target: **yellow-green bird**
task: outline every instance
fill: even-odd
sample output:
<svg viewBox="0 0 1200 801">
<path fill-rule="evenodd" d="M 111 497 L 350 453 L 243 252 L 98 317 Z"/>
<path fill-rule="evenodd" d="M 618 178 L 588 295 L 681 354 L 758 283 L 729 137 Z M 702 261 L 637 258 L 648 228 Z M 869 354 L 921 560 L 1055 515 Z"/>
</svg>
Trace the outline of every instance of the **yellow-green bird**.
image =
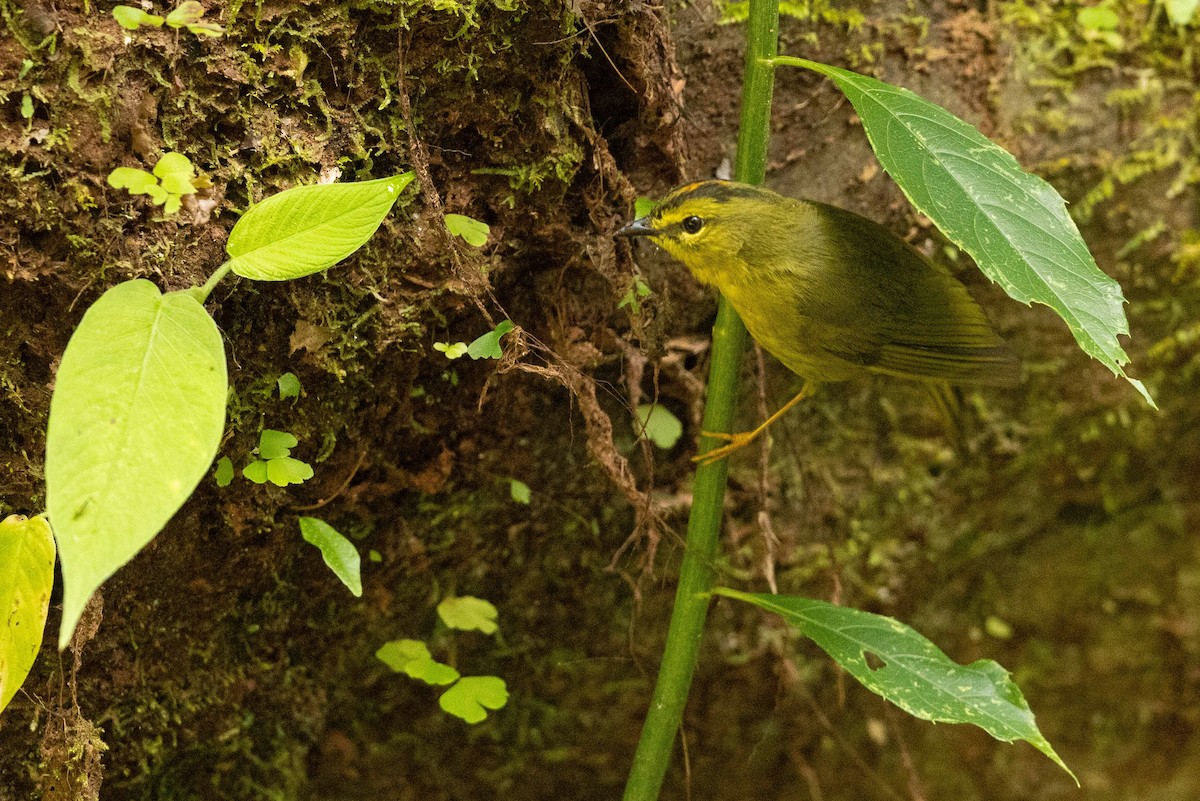
<svg viewBox="0 0 1200 801">
<path fill-rule="evenodd" d="M 856 214 L 830 205 L 785 197 L 764 188 L 735 182 L 711 180 L 687 184 L 672 191 L 647 215 L 622 228 L 618 236 L 648 238 L 686 266 L 700 282 L 715 286 L 732 304 L 757 342 L 805 381 L 802 390 L 754 432 L 713 435 L 731 442 L 697 458 L 713 462 L 754 439 L 816 384 L 844 380 L 872 372 L 923 381 L 945 411 L 951 407 L 951 385 L 1011 385 L 1019 379 L 1020 366 L 964 286 L 944 268 L 933 263 L 885 227 Z"/>
</svg>

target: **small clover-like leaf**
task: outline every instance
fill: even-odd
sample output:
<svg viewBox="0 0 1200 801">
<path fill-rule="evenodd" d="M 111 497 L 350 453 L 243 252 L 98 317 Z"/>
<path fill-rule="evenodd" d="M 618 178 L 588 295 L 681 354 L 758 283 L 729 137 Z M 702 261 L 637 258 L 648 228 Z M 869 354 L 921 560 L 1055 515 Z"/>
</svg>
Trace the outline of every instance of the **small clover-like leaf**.
<svg viewBox="0 0 1200 801">
<path fill-rule="evenodd" d="M 637 407 L 637 414 L 642 426 L 642 434 L 658 447 L 665 450 L 671 449 L 678 441 L 682 434 L 683 428 L 682 424 L 676 416 L 663 406 L 656 404 L 642 404 Z"/>
<path fill-rule="evenodd" d="M 448 343 L 446 342 L 436 342 L 432 344 L 434 349 L 444 353 L 448 359 L 452 360 L 460 358 L 468 353 L 468 345 L 463 342 Z"/>
<path fill-rule="evenodd" d="M 352 542 L 326 522 L 316 518 L 300 517 L 299 522 L 302 536 L 306 541 L 320 549 L 325 563 L 351 592 L 356 598 L 362 595 L 360 555 Z M 272 460 L 268 465 L 268 474 L 272 464 L 278 460 Z"/>
<path fill-rule="evenodd" d="M 314 473 L 313 469 L 309 464 L 291 457 L 282 457 L 268 460 L 266 464 L 267 478 L 270 482 L 278 486 L 283 487 L 293 484 L 299 484 L 313 477 Z"/>
<path fill-rule="evenodd" d="M 445 214 L 445 224 L 450 233 L 460 237 L 471 246 L 480 247 L 486 244 L 490 230 L 488 225 L 465 215 L 453 214 Z"/>
<path fill-rule="evenodd" d="M 501 337 L 516 327 L 509 319 L 500 323 L 491 331 L 477 338 L 467 348 L 467 354 L 474 360 L 486 358 L 500 359 L 503 353 L 499 343 Z"/>
<path fill-rule="evenodd" d="M 400 672 L 431 685 L 442 686 L 453 683 L 461 676 L 453 667 L 433 660 L 425 643 L 416 640 L 402 639 L 386 643 L 377 650 L 375 655 L 395 672 Z"/>
<path fill-rule="evenodd" d="M 143 25 L 155 27 L 161 27 L 164 22 L 164 17 L 150 14 L 139 8 L 123 5 L 117 5 L 112 12 L 115 19 L 121 27 L 130 30 L 136 30 Z"/>
<path fill-rule="evenodd" d="M 261 431 L 258 449 L 260 457 L 266 460 L 286 457 L 290 456 L 290 449 L 298 444 L 297 437 L 287 432 L 268 429 Z"/>
<path fill-rule="evenodd" d="M 173 9 L 166 17 L 166 24 L 171 27 L 180 28 L 199 22 L 203 17 L 205 10 L 201 3 L 196 0 L 186 0 Z"/>
<path fill-rule="evenodd" d="M 280 399 L 296 399 L 300 397 L 302 388 L 299 380 L 292 372 L 286 372 L 277 379 L 278 390 Z"/>
<path fill-rule="evenodd" d="M 243 476 L 254 483 L 259 484 L 264 484 L 268 481 L 267 466 L 267 462 L 260 460 L 255 460 L 247 464 L 243 471 Z"/>
<path fill-rule="evenodd" d="M 234 468 L 232 462 L 228 456 L 223 456 L 218 460 L 214 476 L 216 482 L 218 486 L 223 488 L 230 485 L 235 475 Z"/>
<path fill-rule="evenodd" d="M 447 597 L 437 607 L 438 615 L 448 627 L 464 631 L 477 630 L 485 634 L 493 634 L 497 629 L 496 619 L 499 613 L 492 604 L 485 600 L 471 596 Z"/>
<path fill-rule="evenodd" d="M 159 188 L 158 180 L 148 172 L 136 168 L 118 167 L 107 175 L 107 183 L 115 189 L 124 189 L 133 194 L 149 194 L 153 188 Z"/>
<path fill-rule="evenodd" d="M 527 484 L 514 478 L 509 480 L 510 484 L 510 495 L 513 501 L 525 505 L 531 504 L 531 489 Z"/>
<path fill-rule="evenodd" d="M 469 676 L 462 678 L 439 698 L 439 706 L 448 713 L 460 718 L 471 725 L 484 721 L 487 715 L 486 709 L 497 710 L 505 706 L 509 697 L 505 682 L 496 676 Z"/>
</svg>

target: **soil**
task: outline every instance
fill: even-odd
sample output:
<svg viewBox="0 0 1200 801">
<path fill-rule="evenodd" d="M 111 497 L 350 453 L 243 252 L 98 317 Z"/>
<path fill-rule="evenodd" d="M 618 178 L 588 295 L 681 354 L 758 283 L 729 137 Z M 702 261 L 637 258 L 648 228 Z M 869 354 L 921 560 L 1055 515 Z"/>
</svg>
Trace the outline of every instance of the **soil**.
<svg viewBox="0 0 1200 801">
<path fill-rule="evenodd" d="M 108 4 L 0 0 L 0 516 L 42 510 L 44 433 L 57 363 L 82 312 L 111 285 L 139 276 L 170 290 L 199 284 L 222 263 L 227 232 L 249 204 L 303 182 L 376 178 L 415 167 L 419 178 L 365 248 L 326 273 L 282 284 L 226 279 L 207 303 L 226 340 L 232 387 L 222 454 L 242 466 L 265 427 L 293 432 L 315 478 L 288 488 L 207 480 L 150 546 L 106 582 L 87 618 L 95 635 L 60 655 L 48 635 L 26 685 L 0 717 L 0 799 L 611 799 L 621 793 L 660 656 L 686 522 L 714 299 L 677 264 L 611 239 L 640 197 L 729 170 L 737 136 L 743 27 L 721 21 L 739 6 L 604 0 L 206 4 L 225 34 L 210 38 L 168 28 L 120 29 Z M 1011 303 L 916 213 L 874 160 L 852 107 L 818 75 L 791 70 L 778 73 L 768 183 L 781 192 L 835 203 L 881 221 L 961 274 L 1027 367 L 1019 389 L 968 394 L 968 444 L 955 454 L 919 389 L 885 380 L 829 386 L 778 425 L 770 451 L 734 457 L 720 570 L 730 585 L 802 594 L 894 616 L 916 627 L 960 663 L 994 658 L 1014 673 L 1048 737 L 1094 799 L 1200 797 L 1200 554 L 1194 535 L 1200 490 L 1197 205 L 1195 30 L 1177 30 L 1142 3 L 1121 0 L 1120 43 L 1080 27 L 1072 5 L 1036 2 L 866 2 L 798 4 L 781 23 L 781 51 L 858 70 L 907 86 L 977 125 L 1069 198 L 1099 264 L 1124 285 L 1133 336 L 1125 343 L 1160 412 L 1080 352 L 1052 312 Z M 664 799 L 1044 799 L 1078 797 L 1070 778 L 1028 745 L 998 743 L 977 729 L 912 721 L 847 679 L 818 650 L 769 615 L 717 602 Z M 466 675 L 502 676 L 511 700 L 475 727 L 442 712 L 436 689 L 392 672 L 373 654 L 385 641 L 415 638 Z M 166 151 L 186 154 L 210 183 L 175 216 L 106 183 L 116 166 L 148 168 Z M 352 539 L 364 557 L 362 598 L 353 598 L 298 533 L 297 515 L 318 515 Z M 447 631 L 434 608 L 461 594 L 485 598 L 499 609 L 499 635 Z M 753 353 L 746 361 L 744 422 L 790 395 L 795 378 L 767 358 L 760 383 Z M 635 441 L 635 408 L 654 399 L 680 418 L 685 434 L 670 450 Z M 506 318 L 517 324 L 500 360 L 449 360 L 433 343 L 470 342 Z M 491 225 L 488 243 L 477 250 L 444 234 L 441 213 L 463 213 Z M 281 401 L 275 380 L 286 371 L 299 377 L 303 396 Z M 652 290 L 639 304 L 622 303 L 638 278 Z M 530 487 L 529 504 L 514 499 L 513 479 Z M 58 632 L 59 587 L 46 631 Z"/>
</svg>

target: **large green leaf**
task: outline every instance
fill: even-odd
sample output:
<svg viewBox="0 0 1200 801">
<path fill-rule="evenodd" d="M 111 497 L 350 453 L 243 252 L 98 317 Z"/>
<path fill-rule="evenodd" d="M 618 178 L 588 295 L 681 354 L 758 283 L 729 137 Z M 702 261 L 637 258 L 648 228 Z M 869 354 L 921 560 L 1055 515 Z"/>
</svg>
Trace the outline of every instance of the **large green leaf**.
<svg viewBox="0 0 1200 801">
<path fill-rule="evenodd" d="M 411 172 L 371 181 L 296 187 L 274 195 L 251 207 L 235 225 L 227 241 L 226 250 L 231 257 L 232 271 L 239 275 L 256 280 L 274 281 L 294 279 L 324 270 L 350 255 L 370 238 L 415 174 Z"/>
<path fill-rule="evenodd" d="M 1001 741 L 1025 740 L 1075 777 L 1037 728 L 1034 717 L 1021 692 L 1004 668 L 992 660 L 980 660 L 965 666 L 954 663 L 932 643 L 910 627 L 891 618 L 800 597 L 746 593 L 719 587 L 715 593 L 748 602 L 780 615 L 815 642 L 866 687 L 916 717 L 936 722 L 972 723 Z"/>
<path fill-rule="evenodd" d="M 110 288 L 84 315 L 62 358 L 50 407 L 46 459 L 47 507 L 58 545 L 64 580 L 63 617 L 58 646 L 65 648 L 82 611 L 94 590 L 156 535 L 192 492 L 214 459 L 223 430 L 227 388 L 225 357 L 220 332 L 201 304 L 185 291 L 163 294 L 149 281 L 135 279 Z"/>
<path fill-rule="evenodd" d="M 990 141 L 971 125 L 909 91 L 853 72 L 803 59 L 780 57 L 774 63 L 808 68 L 831 78 L 852 103 L 880 162 L 917 209 L 929 216 L 948 238 L 971 255 L 983 272 L 1017 301 L 1042 303 L 1054 309 L 1067 323 L 1082 349 L 1135 387 L 1151 405 L 1155 404 L 1141 382 L 1126 376 L 1122 366 L 1129 360 L 1116 337 L 1129 334 L 1120 286 L 1097 267 L 1060 195 L 1044 179 L 1023 171 L 1013 156 Z"/>
<path fill-rule="evenodd" d="M 27 676 L 41 645 L 54 578 L 55 547 L 52 532 L 44 517 L 29 519 L 21 515 L 12 515 L 0 522 L 0 620 L 3 624 L 0 628 L 0 712 L 6 707 Z"/>
</svg>

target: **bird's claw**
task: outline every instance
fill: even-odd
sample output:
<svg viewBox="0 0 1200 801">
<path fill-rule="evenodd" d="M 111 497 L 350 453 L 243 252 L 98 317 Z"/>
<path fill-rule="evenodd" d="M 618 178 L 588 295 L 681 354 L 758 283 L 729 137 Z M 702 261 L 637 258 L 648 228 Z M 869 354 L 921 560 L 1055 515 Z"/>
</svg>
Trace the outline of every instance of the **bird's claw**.
<svg viewBox="0 0 1200 801">
<path fill-rule="evenodd" d="M 710 465 L 727 457 L 732 453 L 753 441 L 757 432 L 741 432 L 737 433 L 709 432 L 704 431 L 701 435 L 725 441 L 729 443 L 693 457 L 692 461 L 704 466 Z"/>
</svg>

